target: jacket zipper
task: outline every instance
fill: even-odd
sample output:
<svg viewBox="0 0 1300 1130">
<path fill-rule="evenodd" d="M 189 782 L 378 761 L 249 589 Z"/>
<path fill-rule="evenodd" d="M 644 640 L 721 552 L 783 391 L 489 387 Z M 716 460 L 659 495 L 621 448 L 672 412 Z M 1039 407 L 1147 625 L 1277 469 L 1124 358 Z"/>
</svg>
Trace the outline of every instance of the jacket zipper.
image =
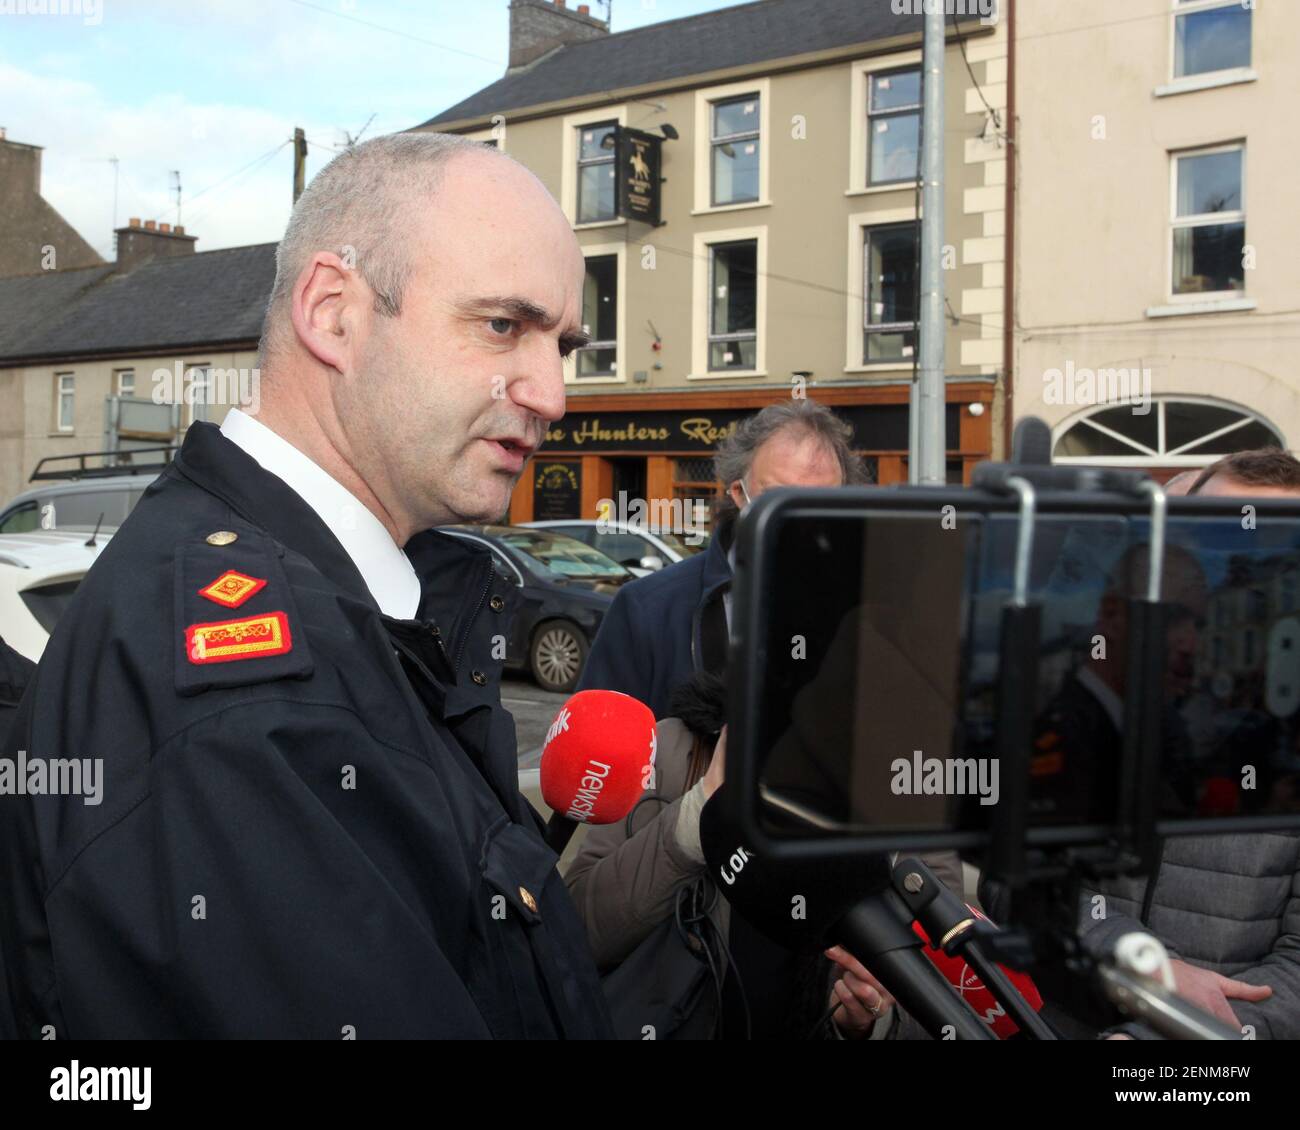
<svg viewBox="0 0 1300 1130">
<path fill-rule="evenodd" d="M 1165 841 L 1163 837 L 1158 841 L 1154 864 L 1145 888 L 1140 921 L 1144 926 L 1148 926 L 1156 888 L 1159 879 L 1165 845 Z"/>
<path fill-rule="evenodd" d="M 489 560 L 487 577 L 474 610 L 467 622 L 459 644 L 453 664 L 453 672 L 459 677 L 460 665 L 473 625 L 485 602 L 490 591 L 494 568 Z"/>
</svg>

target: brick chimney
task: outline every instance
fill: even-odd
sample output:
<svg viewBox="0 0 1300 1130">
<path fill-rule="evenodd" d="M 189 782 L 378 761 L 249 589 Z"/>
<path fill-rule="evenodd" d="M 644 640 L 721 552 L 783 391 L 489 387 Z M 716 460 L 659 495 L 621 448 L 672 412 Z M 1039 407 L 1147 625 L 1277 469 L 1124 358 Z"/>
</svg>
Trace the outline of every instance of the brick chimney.
<svg viewBox="0 0 1300 1130">
<path fill-rule="evenodd" d="M 194 254 L 197 237 L 186 234 L 183 227 L 178 224 L 174 229 L 168 224 L 147 220 L 142 224 L 140 218 L 131 218 L 127 226 L 116 229 L 117 241 L 117 269 L 122 272 L 131 270 L 143 263 L 153 259 L 174 257 Z"/>
<path fill-rule="evenodd" d="M 523 69 L 544 55 L 563 45 L 583 42 L 608 35 L 609 29 L 606 23 L 591 16 L 589 5 L 583 4 L 575 12 L 566 7 L 565 0 L 510 0 L 510 49 L 508 74 Z"/>
<path fill-rule="evenodd" d="M 41 147 L 8 139 L 5 131 L 0 127 L 0 277 L 38 274 L 51 269 L 64 270 L 104 264 L 103 260 L 83 237 L 41 195 Z"/>
</svg>

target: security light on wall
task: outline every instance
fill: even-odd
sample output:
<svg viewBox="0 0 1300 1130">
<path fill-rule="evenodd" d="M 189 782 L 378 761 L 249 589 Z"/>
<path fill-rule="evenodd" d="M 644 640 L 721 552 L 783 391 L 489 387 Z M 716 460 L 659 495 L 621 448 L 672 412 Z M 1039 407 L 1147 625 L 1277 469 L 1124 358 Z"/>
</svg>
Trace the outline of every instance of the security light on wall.
<svg viewBox="0 0 1300 1130">
<path fill-rule="evenodd" d="M 677 130 L 670 123 L 663 123 L 660 127 L 664 139 L 671 140 L 677 140 L 680 136 Z M 601 148 L 608 150 L 615 149 L 617 142 L 615 132 L 609 132 L 601 140 Z"/>
</svg>

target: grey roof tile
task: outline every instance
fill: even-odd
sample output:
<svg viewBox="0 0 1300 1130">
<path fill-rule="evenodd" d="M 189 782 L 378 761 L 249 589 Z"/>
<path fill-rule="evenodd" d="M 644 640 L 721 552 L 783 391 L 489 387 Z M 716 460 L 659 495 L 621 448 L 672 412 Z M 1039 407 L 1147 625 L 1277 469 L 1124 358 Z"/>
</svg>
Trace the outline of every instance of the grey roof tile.
<svg viewBox="0 0 1300 1130">
<path fill-rule="evenodd" d="M 753 3 L 664 22 L 565 47 L 545 57 L 528 69 L 501 79 L 423 123 L 424 127 L 466 119 L 476 119 L 559 100 L 637 86 L 921 31 L 921 16 L 893 14 L 891 0 L 763 0 Z"/>
<path fill-rule="evenodd" d="M 44 326 L 60 317 L 78 294 L 111 272 L 112 266 L 107 266 L 45 272 L 40 274 L 0 278 L 0 357 L 6 357 L 16 352 L 22 341 L 38 336 Z"/>
<path fill-rule="evenodd" d="M 99 354 L 225 344 L 257 340 L 274 279 L 276 243 L 212 251 L 148 262 L 120 275 L 110 267 L 0 280 L 0 361 L 83 354 Z"/>
</svg>

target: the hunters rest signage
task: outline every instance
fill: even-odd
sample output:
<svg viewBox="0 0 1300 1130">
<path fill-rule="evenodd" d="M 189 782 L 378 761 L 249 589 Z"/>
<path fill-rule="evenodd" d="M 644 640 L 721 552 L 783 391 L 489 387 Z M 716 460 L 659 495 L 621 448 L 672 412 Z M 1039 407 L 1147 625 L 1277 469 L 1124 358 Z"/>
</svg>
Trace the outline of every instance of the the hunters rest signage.
<svg viewBox="0 0 1300 1130">
<path fill-rule="evenodd" d="M 721 441 L 732 434 L 740 421 L 758 411 L 752 409 L 584 413 L 573 410 L 546 432 L 543 452 L 712 452 Z M 835 413 L 854 427 L 853 447 L 867 451 L 906 451 L 908 447 L 907 405 L 876 405 L 835 408 Z M 946 415 L 947 447 L 954 450 L 958 447 L 958 405 L 948 405 Z"/>
<path fill-rule="evenodd" d="M 587 450 L 596 451 L 633 449 L 656 450 L 711 450 L 718 442 L 732 434 L 740 420 L 749 413 L 732 411 L 694 414 L 665 412 L 639 413 L 606 413 L 570 416 L 548 429 L 544 443 L 548 450 Z"/>
<path fill-rule="evenodd" d="M 661 137 L 628 127 L 618 127 L 616 133 L 617 176 L 616 189 L 618 214 L 628 219 L 647 223 L 657 227 L 660 223 L 661 169 Z"/>
</svg>

